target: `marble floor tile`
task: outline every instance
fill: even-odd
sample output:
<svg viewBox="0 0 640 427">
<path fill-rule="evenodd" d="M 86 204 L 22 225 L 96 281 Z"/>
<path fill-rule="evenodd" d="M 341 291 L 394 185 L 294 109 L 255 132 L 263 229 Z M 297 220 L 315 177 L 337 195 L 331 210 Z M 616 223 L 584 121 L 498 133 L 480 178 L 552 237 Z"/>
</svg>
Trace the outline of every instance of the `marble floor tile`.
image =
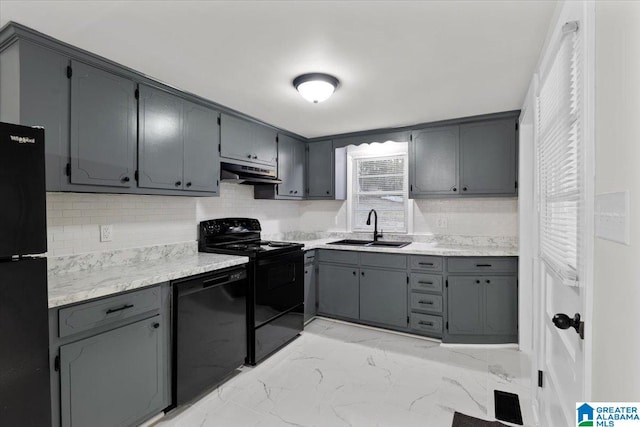
<svg viewBox="0 0 640 427">
<path fill-rule="evenodd" d="M 453 347 L 442 346 L 438 342 L 324 319 L 317 319 L 309 324 L 298 339 L 256 367 L 243 367 L 241 373 L 190 406 L 169 413 L 155 425 L 163 427 L 209 427 L 282 426 L 327 427 L 352 426 L 409 427 L 413 426 L 450 427 L 455 411 L 490 420 L 494 419 L 494 389 L 517 393 L 520 397 L 525 425 L 531 424 L 529 360 L 516 349 Z"/>
</svg>

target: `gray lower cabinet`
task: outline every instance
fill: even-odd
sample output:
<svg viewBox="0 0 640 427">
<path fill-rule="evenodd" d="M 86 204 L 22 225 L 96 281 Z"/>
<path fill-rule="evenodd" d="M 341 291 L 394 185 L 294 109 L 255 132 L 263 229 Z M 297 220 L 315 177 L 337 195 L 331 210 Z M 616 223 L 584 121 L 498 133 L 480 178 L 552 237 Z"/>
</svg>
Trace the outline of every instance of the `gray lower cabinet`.
<svg viewBox="0 0 640 427">
<path fill-rule="evenodd" d="M 52 427 L 117 426 L 135 426 L 159 413 L 170 405 L 171 378 L 170 373 L 171 360 L 170 339 L 170 285 L 166 283 L 143 289 L 49 310 L 52 411 Z"/>
<path fill-rule="evenodd" d="M 136 84 L 132 81 L 77 61 L 71 61 L 70 70 L 71 77 L 70 144 L 70 183 L 75 184 L 85 184 L 101 186 L 128 187 L 135 185 L 134 180 L 136 161 L 137 119 L 135 94 Z"/>
<path fill-rule="evenodd" d="M 362 321 L 391 326 L 399 328 L 406 328 L 407 324 L 407 289 L 406 282 L 407 276 L 406 271 L 387 271 L 383 270 L 360 268 L 360 290 L 359 294 L 360 300 L 360 315 L 359 319 Z"/>
<path fill-rule="evenodd" d="M 145 417 L 150 410 L 160 411 L 165 405 L 164 392 L 165 359 L 162 355 L 163 351 L 162 330 L 169 327 L 159 320 L 160 315 L 140 321 L 76 342 L 62 346 L 60 351 L 61 403 L 61 416 L 62 426 L 102 426 L 106 427 L 134 425 Z"/>
<path fill-rule="evenodd" d="M 277 135 L 276 131 L 266 126 L 226 114 L 221 114 L 221 157 L 224 159 L 236 160 L 248 163 L 255 163 L 269 166 L 276 167 L 277 149 L 276 139 Z"/>
<path fill-rule="evenodd" d="M 360 314 L 359 305 L 359 271 L 358 266 L 346 266 L 320 263 L 318 270 L 318 292 L 319 304 L 318 313 L 341 318 L 357 320 Z"/>
<path fill-rule="evenodd" d="M 310 251 L 305 253 L 304 275 L 304 321 L 306 322 L 313 318 L 317 313 L 317 284 L 316 280 L 317 276 L 316 274 L 315 251 Z"/>
<path fill-rule="evenodd" d="M 454 343 L 494 343 L 517 342 L 518 325 L 517 292 L 517 276 L 506 275 L 502 276 L 483 275 L 473 276 L 448 276 L 448 327 L 444 341 Z"/>
<path fill-rule="evenodd" d="M 284 197 L 303 198 L 304 194 L 304 176 L 305 154 L 305 147 L 304 142 L 285 135 L 281 134 L 278 137 L 278 177 L 283 183 L 277 185 L 277 196 Z"/>
<path fill-rule="evenodd" d="M 334 179 L 335 175 L 334 166 L 334 153 L 332 140 L 319 141 L 306 144 L 306 197 L 309 199 L 334 199 L 335 195 L 335 190 Z"/>
</svg>

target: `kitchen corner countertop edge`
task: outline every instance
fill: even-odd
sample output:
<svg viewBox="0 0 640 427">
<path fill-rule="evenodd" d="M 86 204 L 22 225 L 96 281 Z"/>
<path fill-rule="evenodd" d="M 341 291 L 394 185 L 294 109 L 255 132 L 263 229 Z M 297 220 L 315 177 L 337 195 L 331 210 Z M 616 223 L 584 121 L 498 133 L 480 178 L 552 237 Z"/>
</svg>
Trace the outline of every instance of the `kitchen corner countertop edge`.
<svg viewBox="0 0 640 427">
<path fill-rule="evenodd" d="M 217 254 L 199 253 L 194 255 L 171 259 L 164 258 L 130 265 L 118 266 L 96 269 L 91 269 L 57 275 L 49 273 L 48 280 L 48 308 L 63 306 L 133 290 L 199 274 L 245 264 L 249 262 L 249 257 Z"/>
<path fill-rule="evenodd" d="M 441 245 L 428 243 L 414 242 L 402 248 L 382 247 L 370 247 L 328 244 L 340 239 L 332 238 L 306 241 L 298 241 L 297 243 L 304 244 L 304 250 L 308 250 L 323 249 L 383 253 L 409 255 L 425 255 L 455 257 L 468 256 L 473 256 L 510 257 L 519 256 L 518 248 L 514 246 L 477 246 L 455 245 Z"/>
</svg>

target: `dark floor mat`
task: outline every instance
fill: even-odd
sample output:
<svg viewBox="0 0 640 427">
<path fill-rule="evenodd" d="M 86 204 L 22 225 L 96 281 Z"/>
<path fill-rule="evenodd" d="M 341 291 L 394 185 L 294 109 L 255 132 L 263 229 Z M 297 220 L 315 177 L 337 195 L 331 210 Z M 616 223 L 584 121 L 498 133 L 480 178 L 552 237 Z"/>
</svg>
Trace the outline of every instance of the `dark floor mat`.
<svg viewBox="0 0 640 427">
<path fill-rule="evenodd" d="M 455 412 L 453 420 L 452 427 L 506 427 L 506 425 L 496 421 L 494 422 L 480 419 L 456 412 Z"/>
<path fill-rule="evenodd" d="M 518 395 L 516 394 L 495 390 L 494 389 L 495 415 L 496 419 L 520 425 L 523 425 L 521 410 Z"/>
</svg>

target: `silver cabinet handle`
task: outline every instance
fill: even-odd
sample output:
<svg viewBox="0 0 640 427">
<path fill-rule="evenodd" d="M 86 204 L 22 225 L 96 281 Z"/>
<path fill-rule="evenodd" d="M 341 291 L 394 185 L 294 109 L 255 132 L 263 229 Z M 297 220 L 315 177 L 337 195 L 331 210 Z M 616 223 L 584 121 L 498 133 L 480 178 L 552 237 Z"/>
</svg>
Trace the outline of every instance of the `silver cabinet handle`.
<svg viewBox="0 0 640 427">
<path fill-rule="evenodd" d="M 418 281 L 419 284 L 422 284 L 433 285 L 433 282 L 427 281 Z"/>
<path fill-rule="evenodd" d="M 420 321 L 419 324 L 420 325 L 433 326 L 433 322 L 426 322 Z"/>
<path fill-rule="evenodd" d="M 432 301 L 426 301 L 420 300 L 419 303 L 421 304 L 432 305 L 435 303 Z"/>
</svg>

